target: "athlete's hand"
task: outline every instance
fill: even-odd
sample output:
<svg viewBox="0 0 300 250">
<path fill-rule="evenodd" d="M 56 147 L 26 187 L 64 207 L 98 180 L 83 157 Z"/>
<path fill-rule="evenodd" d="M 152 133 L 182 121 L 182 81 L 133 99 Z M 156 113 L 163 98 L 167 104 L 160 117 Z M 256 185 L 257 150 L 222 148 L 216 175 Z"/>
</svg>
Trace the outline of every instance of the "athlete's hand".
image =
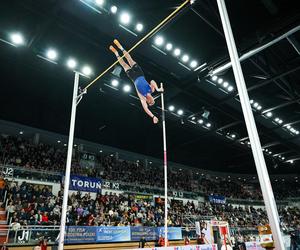
<svg viewBox="0 0 300 250">
<path fill-rule="evenodd" d="M 153 123 L 156 124 L 157 124 L 159 120 L 158 119 L 155 115 L 153 118 Z"/>
</svg>

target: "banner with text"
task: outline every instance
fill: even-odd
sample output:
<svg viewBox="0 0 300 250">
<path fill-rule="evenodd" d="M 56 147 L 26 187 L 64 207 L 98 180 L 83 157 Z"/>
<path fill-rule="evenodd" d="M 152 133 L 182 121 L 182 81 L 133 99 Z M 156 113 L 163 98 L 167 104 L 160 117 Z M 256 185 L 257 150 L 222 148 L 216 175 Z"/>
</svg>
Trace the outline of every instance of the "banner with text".
<svg viewBox="0 0 300 250">
<path fill-rule="evenodd" d="M 79 227 L 73 226 L 71 226 L 66 228 L 65 243 L 73 244 L 80 243 L 94 243 L 96 239 L 96 227 L 86 226 L 77 226 Z"/>
<path fill-rule="evenodd" d="M 181 240 L 182 238 L 182 232 L 181 227 L 168 227 L 168 233 L 167 231 L 168 239 L 171 240 Z M 164 228 L 165 227 L 158 227 L 156 228 L 158 237 L 160 236 L 164 236 L 165 231 Z"/>
<path fill-rule="evenodd" d="M 70 190 L 74 190 L 88 192 L 97 192 L 95 193 L 101 192 L 102 183 L 101 179 L 97 178 L 91 178 L 82 176 L 72 175 L 71 174 L 70 181 Z"/>
<path fill-rule="evenodd" d="M 131 238 L 130 227 L 125 226 L 123 227 L 110 227 L 100 226 L 102 227 L 97 227 L 96 232 L 96 242 L 116 242 L 131 241 Z"/>
<path fill-rule="evenodd" d="M 209 195 L 209 199 L 210 203 L 221 204 L 225 204 L 226 202 L 226 198 L 224 196 L 216 195 Z"/>
</svg>

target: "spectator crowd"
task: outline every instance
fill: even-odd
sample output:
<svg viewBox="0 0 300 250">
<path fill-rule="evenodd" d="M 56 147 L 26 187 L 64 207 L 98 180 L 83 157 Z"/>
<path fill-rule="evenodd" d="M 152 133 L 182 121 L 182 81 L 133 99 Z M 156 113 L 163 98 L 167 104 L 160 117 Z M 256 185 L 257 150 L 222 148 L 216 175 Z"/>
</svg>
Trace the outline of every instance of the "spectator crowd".
<svg viewBox="0 0 300 250">
<path fill-rule="evenodd" d="M 163 172 L 161 168 L 152 163 L 145 166 L 140 162 L 132 162 L 118 159 L 109 155 L 98 154 L 96 158 L 95 168 L 85 167 L 80 165 L 80 154 L 76 150 L 72 163 L 72 173 L 95 177 L 95 176 L 112 181 L 123 181 L 138 186 L 144 185 L 152 187 L 163 188 L 164 184 Z M 29 140 L 21 137 L 6 136 L 0 135 L 0 164 L 9 164 L 22 167 L 26 169 L 33 169 L 60 173 L 64 169 L 66 157 L 66 148 L 42 143 L 36 144 Z M 242 180 L 238 180 L 210 179 L 196 173 L 190 169 L 174 169 L 170 168 L 168 175 L 169 183 L 168 181 L 169 188 L 177 191 L 198 192 L 205 194 L 209 194 L 222 195 L 228 198 L 233 198 L 257 200 L 261 200 L 262 196 L 258 182 L 246 182 Z M 300 183 L 296 181 L 282 184 L 278 182 L 273 182 L 273 187 L 276 198 L 300 197 Z"/>
</svg>

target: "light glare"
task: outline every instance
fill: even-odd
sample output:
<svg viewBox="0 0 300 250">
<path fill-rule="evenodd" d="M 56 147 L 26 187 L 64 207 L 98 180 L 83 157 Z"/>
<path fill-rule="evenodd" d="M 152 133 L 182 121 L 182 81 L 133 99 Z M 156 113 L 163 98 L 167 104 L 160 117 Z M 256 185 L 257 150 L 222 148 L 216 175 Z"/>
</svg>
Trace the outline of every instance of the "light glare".
<svg viewBox="0 0 300 250">
<path fill-rule="evenodd" d="M 115 79 L 114 78 L 111 82 L 111 84 L 112 86 L 117 87 L 119 85 L 119 81 Z"/>
<path fill-rule="evenodd" d="M 123 90 L 125 92 L 129 92 L 131 89 L 130 85 L 124 85 Z"/>
<path fill-rule="evenodd" d="M 229 86 L 228 89 L 229 92 L 232 92 L 234 90 L 233 86 Z"/>
<path fill-rule="evenodd" d="M 172 104 L 170 107 L 169 105 L 169 109 L 168 107 L 169 111 L 171 111 L 171 112 L 175 110 L 175 108 Z"/>
<path fill-rule="evenodd" d="M 215 75 L 214 76 L 213 75 L 211 79 L 214 81 L 215 81 L 219 78 Z"/>
<path fill-rule="evenodd" d="M 51 60 L 55 60 L 57 57 L 57 52 L 53 49 L 49 49 L 46 54 L 49 59 Z"/>
<path fill-rule="evenodd" d="M 270 118 L 270 116 L 271 118 L 273 114 L 272 113 L 272 112 L 269 112 L 265 115 Z"/>
<path fill-rule="evenodd" d="M 75 68 L 77 64 L 76 60 L 75 60 L 71 58 L 67 61 L 67 66 L 72 69 L 74 69 Z"/>
<path fill-rule="evenodd" d="M 171 43 L 169 43 L 166 45 L 166 49 L 169 51 L 172 50 L 173 46 Z"/>
<path fill-rule="evenodd" d="M 189 56 L 185 54 L 182 58 L 183 63 L 184 62 L 187 62 L 189 60 Z"/>
<path fill-rule="evenodd" d="M 125 24 L 129 24 L 131 20 L 131 16 L 126 12 L 125 12 L 121 14 L 120 19 L 121 23 Z"/>
<path fill-rule="evenodd" d="M 159 36 L 158 35 L 155 39 L 155 43 L 158 47 L 159 46 L 163 45 L 164 41 L 163 37 Z"/>
<path fill-rule="evenodd" d="M 95 1 L 97 5 L 102 6 L 104 4 L 104 0 L 97 0 Z"/>
<path fill-rule="evenodd" d="M 91 68 L 88 66 L 84 66 L 82 69 L 82 73 L 87 76 L 89 76 L 92 72 Z"/>
<path fill-rule="evenodd" d="M 192 69 L 193 68 L 196 68 L 198 66 L 198 62 L 194 60 L 193 60 L 190 65 Z"/>
<path fill-rule="evenodd" d="M 137 23 L 136 28 L 137 31 L 141 32 L 142 31 L 144 27 L 143 24 L 139 23 Z"/>
<path fill-rule="evenodd" d="M 178 115 L 183 115 L 183 110 L 179 109 L 177 112 Z"/>
<path fill-rule="evenodd" d="M 177 48 L 174 50 L 174 55 L 177 56 L 179 56 L 181 54 L 181 50 Z"/>
<path fill-rule="evenodd" d="M 110 9 L 111 13 L 116 14 L 118 9 L 117 6 L 113 5 L 113 7 L 112 5 Z"/>
<path fill-rule="evenodd" d="M 219 84 L 222 84 L 223 83 L 223 79 L 221 78 L 219 78 L 218 81 Z"/>
<path fill-rule="evenodd" d="M 12 34 L 11 34 L 10 38 L 13 44 L 14 43 L 16 45 L 20 45 L 24 44 L 24 40 L 23 36 L 19 33 L 14 33 Z"/>
</svg>

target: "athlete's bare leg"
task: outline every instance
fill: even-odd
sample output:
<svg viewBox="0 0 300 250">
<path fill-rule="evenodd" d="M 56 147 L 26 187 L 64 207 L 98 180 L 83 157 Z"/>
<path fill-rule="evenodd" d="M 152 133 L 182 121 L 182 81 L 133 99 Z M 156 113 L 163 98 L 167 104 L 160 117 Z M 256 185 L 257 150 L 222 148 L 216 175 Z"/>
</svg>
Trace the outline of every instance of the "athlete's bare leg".
<svg viewBox="0 0 300 250">
<path fill-rule="evenodd" d="M 130 54 L 126 51 L 117 39 L 115 39 L 114 42 L 115 44 L 123 53 L 131 68 L 132 67 L 137 63 L 132 59 L 132 58 Z"/>
<path fill-rule="evenodd" d="M 118 51 L 112 46 L 109 47 L 109 48 L 115 55 L 117 57 L 118 61 L 125 71 L 125 72 L 129 70 L 129 69 L 132 67 L 128 65 L 119 55 Z"/>
</svg>

